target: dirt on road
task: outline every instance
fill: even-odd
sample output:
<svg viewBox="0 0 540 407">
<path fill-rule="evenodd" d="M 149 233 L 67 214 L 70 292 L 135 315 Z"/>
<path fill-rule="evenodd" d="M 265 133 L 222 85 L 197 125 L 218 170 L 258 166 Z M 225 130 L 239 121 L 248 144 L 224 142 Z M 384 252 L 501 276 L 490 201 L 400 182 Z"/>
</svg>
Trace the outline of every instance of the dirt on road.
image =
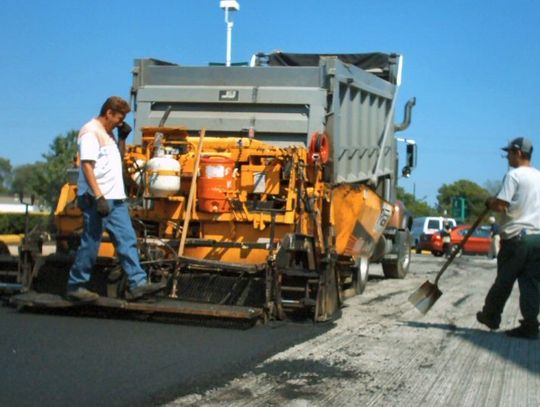
<svg viewBox="0 0 540 407">
<path fill-rule="evenodd" d="M 519 318 L 517 286 L 506 307 L 500 331 L 490 332 L 476 321 L 475 314 L 482 306 L 484 297 L 495 276 L 495 262 L 481 257 L 463 256 L 455 260 L 440 280 L 443 295 L 427 315 L 423 316 L 407 301 L 408 296 L 426 280 L 432 281 L 445 259 L 414 254 L 410 273 L 405 280 L 384 280 L 380 268 L 372 265 L 368 287 L 363 295 L 348 300 L 341 316 L 326 333 L 277 354 L 223 386 L 183 396 L 167 405 L 172 406 L 458 406 L 540 406 L 540 342 L 506 337 L 502 331 L 517 325 Z"/>
</svg>

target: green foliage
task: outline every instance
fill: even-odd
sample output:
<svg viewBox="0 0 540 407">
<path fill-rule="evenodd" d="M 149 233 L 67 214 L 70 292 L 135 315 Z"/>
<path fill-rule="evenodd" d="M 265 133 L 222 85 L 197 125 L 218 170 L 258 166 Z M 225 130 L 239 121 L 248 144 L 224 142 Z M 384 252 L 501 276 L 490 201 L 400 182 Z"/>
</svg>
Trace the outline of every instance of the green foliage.
<svg viewBox="0 0 540 407">
<path fill-rule="evenodd" d="M 9 191 L 8 187 L 11 180 L 11 173 L 12 167 L 10 162 L 8 159 L 2 158 L 0 156 L 0 193 L 5 193 Z"/>
<path fill-rule="evenodd" d="M 411 213 L 413 217 L 428 216 L 434 214 L 434 209 L 429 206 L 425 201 L 420 201 L 415 199 L 414 195 L 407 192 L 401 187 L 397 186 L 397 199 L 403 202 L 405 206 Z"/>
<path fill-rule="evenodd" d="M 56 206 L 59 194 L 62 187 L 66 181 L 66 170 L 72 166 L 77 154 L 77 138 L 78 132 L 75 130 L 71 130 L 64 136 L 60 135 L 55 138 L 50 146 L 50 151 L 42 157 L 46 159 L 47 188 L 48 187 L 47 193 L 44 197 L 49 206 L 53 208 Z"/>
<path fill-rule="evenodd" d="M 56 207 L 57 200 L 62 186 L 66 181 L 66 171 L 72 164 L 77 152 L 77 131 L 71 130 L 65 136 L 60 135 L 55 138 L 49 147 L 49 152 L 43 155 L 45 162 L 41 161 L 16 167 L 13 172 L 13 179 L 11 185 L 12 192 L 16 193 L 23 191 L 25 196 L 35 195 L 38 201 L 46 205 L 52 209 Z"/>
<path fill-rule="evenodd" d="M 25 231 L 25 214 L 3 214 L 0 217 L 0 234 L 23 234 Z M 40 214 L 31 213 L 29 216 L 29 232 L 36 227 L 46 229 L 49 221 L 49 215 L 45 214 Z"/>
<path fill-rule="evenodd" d="M 490 195 L 488 191 L 472 181 L 462 179 L 448 185 L 444 183 L 439 189 L 437 198 L 439 206 L 442 210 L 446 210 L 449 215 L 452 214 L 452 204 L 455 199 L 461 197 L 466 201 L 467 213 L 464 222 L 469 223 L 478 217 L 483 210 L 485 201 Z"/>
<path fill-rule="evenodd" d="M 43 196 L 47 194 L 46 175 L 46 163 L 42 162 L 36 162 L 32 164 L 27 164 L 15 167 L 12 177 L 11 191 L 14 193 L 18 193 L 23 192 L 24 196 L 34 195 L 38 201 L 44 201 Z"/>
</svg>

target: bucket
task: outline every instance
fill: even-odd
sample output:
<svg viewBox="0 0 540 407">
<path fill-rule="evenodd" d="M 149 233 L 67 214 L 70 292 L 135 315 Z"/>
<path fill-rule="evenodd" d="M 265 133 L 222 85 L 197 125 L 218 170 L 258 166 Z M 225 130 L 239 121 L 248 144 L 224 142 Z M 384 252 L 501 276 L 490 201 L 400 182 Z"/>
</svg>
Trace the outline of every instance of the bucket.
<svg viewBox="0 0 540 407">
<path fill-rule="evenodd" d="M 235 162 L 227 157 L 217 156 L 202 156 L 200 162 L 200 174 L 197 185 L 198 206 L 200 211 L 215 213 L 221 213 L 230 212 L 231 208 L 226 194 L 233 189 L 233 174 Z"/>
</svg>

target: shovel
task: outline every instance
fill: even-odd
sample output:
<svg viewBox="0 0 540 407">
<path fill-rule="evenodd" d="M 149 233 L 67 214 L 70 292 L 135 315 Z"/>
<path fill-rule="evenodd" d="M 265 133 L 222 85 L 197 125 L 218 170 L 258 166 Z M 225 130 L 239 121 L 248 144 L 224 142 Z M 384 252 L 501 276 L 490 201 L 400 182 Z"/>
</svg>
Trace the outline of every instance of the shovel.
<svg viewBox="0 0 540 407">
<path fill-rule="evenodd" d="M 479 216 L 455 250 L 453 250 L 450 256 L 439 271 L 433 284 L 428 281 L 424 282 L 416 291 L 409 296 L 408 300 L 423 314 L 427 313 L 442 294 L 438 287 L 438 282 L 441 276 L 454 259 L 463 248 L 469 238 L 476 229 L 489 210 L 487 207 Z"/>
</svg>

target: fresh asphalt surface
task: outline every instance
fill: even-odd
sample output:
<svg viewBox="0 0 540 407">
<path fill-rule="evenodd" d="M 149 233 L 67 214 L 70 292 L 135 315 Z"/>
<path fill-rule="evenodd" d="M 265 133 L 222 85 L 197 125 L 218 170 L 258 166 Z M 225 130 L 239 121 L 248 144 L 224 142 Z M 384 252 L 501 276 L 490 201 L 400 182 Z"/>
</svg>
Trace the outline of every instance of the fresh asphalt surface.
<svg viewBox="0 0 540 407">
<path fill-rule="evenodd" d="M 244 371 L 251 369 L 270 356 L 331 329 L 332 324 L 286 323 L 254 327 L 248 330 L 183 325 L 120 319 L 42 314 L 19 312 L 13 308 L 0 305 L 0 406 L 151 406 L 169 401 L 181 395 L 202 390 L 207 386 L 223 383 Z"/>
</svg>

